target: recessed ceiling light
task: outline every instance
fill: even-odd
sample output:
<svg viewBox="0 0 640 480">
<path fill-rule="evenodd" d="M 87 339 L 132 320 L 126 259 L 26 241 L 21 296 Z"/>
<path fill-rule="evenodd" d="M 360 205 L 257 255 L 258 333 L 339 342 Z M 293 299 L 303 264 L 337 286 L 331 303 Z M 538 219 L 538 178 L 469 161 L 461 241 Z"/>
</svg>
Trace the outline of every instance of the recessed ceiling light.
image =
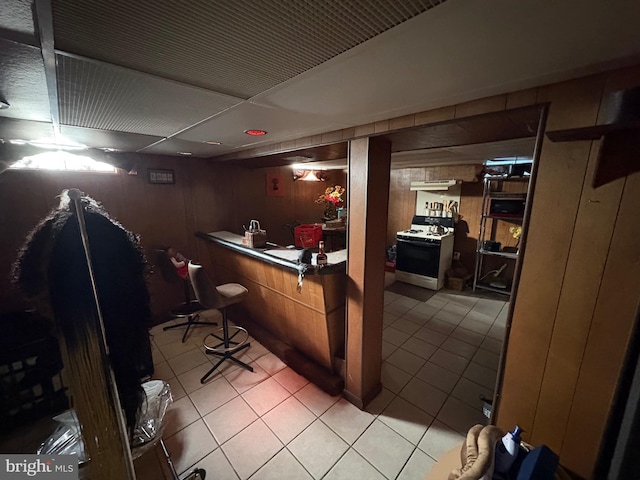
<svg viewBox="0 0 640 480">
<path fill-rule="evenodd" d="M 10 104 L 2 100 L 0 100 L 0 109 L 6 109 L 10 108 Z"/>
<path fill-rule="evenodd" d="M 190 156 L 193 154 L 190 152 L 176 152 L 180 155 L 186 156 Z"/>
<path fill-rule="evenodd" d="M 255 129 L 251 129 L 249 130 L 245 130 L 244 133 L 251 136 L 262 136 L 267 134 L 267 132 L 263 130 Z"/>
<path fill-rule="evenodd" d="M 221 142 L 215 141 L 207 141 L 203 143 L 205 143 L 211 145 L 221 145 Z"/>
</svg>

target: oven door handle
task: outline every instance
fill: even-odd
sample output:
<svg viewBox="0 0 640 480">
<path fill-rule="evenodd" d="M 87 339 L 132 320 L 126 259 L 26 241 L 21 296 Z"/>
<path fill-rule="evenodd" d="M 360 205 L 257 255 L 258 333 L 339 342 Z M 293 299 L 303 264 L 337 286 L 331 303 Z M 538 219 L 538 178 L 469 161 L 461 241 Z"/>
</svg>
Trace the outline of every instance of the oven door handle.
<svg viewBox="0 0 640 480">
<path fill-rule="evenodd" d="M 417 241 L 408 240 L 397 238 L 397 242 L 402 243 L 419 246 L 425 247 L 440 248 L 442 244 L 438 243 L 432 243 Z"/>
</svg>

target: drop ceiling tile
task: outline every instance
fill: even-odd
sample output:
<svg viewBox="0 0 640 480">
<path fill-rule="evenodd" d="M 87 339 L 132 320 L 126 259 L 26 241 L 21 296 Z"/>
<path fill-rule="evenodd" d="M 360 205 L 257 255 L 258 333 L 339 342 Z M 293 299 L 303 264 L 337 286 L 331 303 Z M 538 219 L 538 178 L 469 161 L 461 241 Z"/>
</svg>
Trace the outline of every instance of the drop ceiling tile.
<svg viewBox="0 0 640 480">
<path fill-rule="evenodd" d="M 121 132 L 109 131 L 78 127 L 62 125 L 60 129 L 62 136 L 80 144 L 95 148 L 110 148 L 130 152 L 134 152 L 162 139 L 162 137 Z"/>
<path fill-rule="evenodd" d="M 50 123 L 16 119 L 3 117 L 0 117 L 0 138 L 6 140 L 25 140 L 30 141 L 44 139 L 49 139 L 53 138 L 53 125 Z"/>
<path fill-rule="evenodd" d="M 112 65 L 62 54 L 58 52 L 56 56 L 57 62 L 58 89 L 61 123 L 67 125 L 167 137 L 173 134 L 241 102 L 238 98 L 213 92 Z"/>
<path fill-rule="evenodd" d="M 208 158 L 226 153 L 234 149 L 234 146 L 224 145 L 211 145 L 201 142 L 191 142 L 175 138 L 169 138 L 158 143 L 141 149 L 140 153 L 171 155 L 175 156 L 180 154 L 177 152 L 190 152 L 192 157 L 201 157 Z"/>
<path fill-rule="evenodd" d="M 0 116 L 4 117 L 17 118 L 39 121 L 51 121 L 47 88 L 43 61 L 39 48 L 21 44 L 6 40 L 0 39 L 0 84 L 0 97 L 11 105 L 10 109 L 0 110 Z"/>
<path fill-rule="evenodd" d="M 305 114 L 289 110 L 264 106 L 248 102 L 243 103 L 196 126 L 177 135 L 181 139 L 200 142 L 211 140 L 221 141 L 225 145 L 233 145 L 239 147 L 246 147 L 303 137 L 308 135 L 345 128 L 349 125 L 329 121 L 324 117 L 319 115 Z M 250 137 L 243 132 L 249 129 L 261 129 L 267 131 L 268 135 L 261 137 Z"/>
<path fill-rule="evenodd" d="M 34 35 L 34 24 L 32 12 L 32 0 L 2 0 L 2 8 L 0 8 L 0 29 L 4 29 L 32 35 Z"/>
</svg>

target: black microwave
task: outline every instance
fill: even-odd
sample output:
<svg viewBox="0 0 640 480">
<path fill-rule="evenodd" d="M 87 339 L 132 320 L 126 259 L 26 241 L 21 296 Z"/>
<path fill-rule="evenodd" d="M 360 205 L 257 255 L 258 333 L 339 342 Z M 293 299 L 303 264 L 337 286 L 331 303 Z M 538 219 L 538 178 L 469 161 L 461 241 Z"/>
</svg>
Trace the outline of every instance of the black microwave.
<svg viewBox="0 0 640 480">
<path fill-rule="evenodd" d="M 523 217 L 525 209 L 525 199 L 501 198 L 495 198 L 490 200 L 489 215 L 493 216 L 512 217 Z"/>
</svg>

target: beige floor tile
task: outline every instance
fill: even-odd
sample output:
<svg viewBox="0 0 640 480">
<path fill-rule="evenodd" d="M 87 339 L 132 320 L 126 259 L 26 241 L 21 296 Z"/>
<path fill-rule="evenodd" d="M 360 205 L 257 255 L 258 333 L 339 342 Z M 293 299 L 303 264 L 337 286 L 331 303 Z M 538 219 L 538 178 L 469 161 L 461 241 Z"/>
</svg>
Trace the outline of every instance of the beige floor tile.
<svg viewBox="0 0 640 480">
<path fill-rule="evenodd" d="M 439 310 L 445 306 L 448 302 L 447 300 L 442 298 L 440 295 L 436 294 L 424 303 L 429 306 L 436 308 Z"/>
<path fill-rule="evenodd" d="M 410 310 L 405 313 L 401 318 L 412 323 L 416 325 L 421 326 L 425 325 L 429 320 L 433 314 L 424 312 L 424 308 L 419 308 L 424 304 L 418 304 L 417 306 Z M 436 311 L 438 309 L 433 309 Z"/>
<path fill-rule="evenodd" d="M 441 333 L 431 329 L 426 326 L 416 332 L 413 337 L 424 341 L 438 347 L 444 343 L 447 339 L 447 335 Z"/>
<path fill-rule="evenodd" d="M 408 313 L 415 314 L 417 318 L 424 318 L 429 319 L 433 317 L 442 307 L 437 307 L 432 304 L 428 303 L 420 303 L 417 305 Z"/>
<path fill-rule="evenodd" d="M 258 419 L 258 417 L 250 406 L 240 396 L 231 400 L 227 403 L 221 406 L 204 417 L 204 420 L 219 444 L 223 444 L 238 433 Z"/>
<path fill-rule="evenodd" d="M 503 342 L 499 340 L 488 337 L 486 337 L 480 346 L 481 349 L 487 350 L 494 353 L 499 355 L 501 351 Z"/>
<path fill-rule="evenodd" d="M 287 367 L 287 368 L 281 370 L 272 377 L 277 381 L 283 386 L 291 393 L 295 393 L 296 392 L 308 384 L 309 380 L 295 372 L 292 368 Z"/>
<path fill-rule="evenodd" d="M 251 337 L 248 342 L 252 345 L 245 352 L 254 360 L 256 360 L 262 356 L 272 353 L 268 349 Z"/>
<path fill-rule="evenodd" d="M 495 319 L 500 312 L 504 306 L 506 302 L 498 300 L 480 298 L 476 304 L 473 308 L 476 312 L 483 313 L 489 316 L 491 316 Z"/>
<path fill-rule="evenodd" d="M 459 326 L 451 333 L 450 338 L 454 338 L 465 342 L 475 346 L 479 347 L 484 339 L 484 335 L 479 334 L 473 331 L 472 331 Z"/>
<path fill-rule="evenodd" d="M 402 348 L 398 348 L 385 360 L 389 363 L 414 376 L 420 368 L 425 364 L 425 359 L 407 351 Z"/>
<path fill-rule="evenodd" d="M 173 402 L 165 415 L 163 436 L 168 437 L 174 434 L 180 430 L 198 420 L 200 417 L 194 405 L 188 397 L 184 397 Z"/>
<path fill-rule="evenodd" d="M 269 375 L 273 375 L 287 366 L 282 360 L 272 353 L 267 354 L 259 357 L 255 362 L 262 367 Z"/>
<path fill-rule="evenodd" d="M 457 301 L 449 301 L 449 303 L 442 308 L 442 311 L 452 313 L 463 317 L 470 311 L 471 307 L 467 305 L 462 304 Z"/>
<path fill-rule="evenodd" d="M 447 393 L 451 392 L 458 381 L 460 376 L 442 367 L 428 361 L 416 374 L 415 376 L 429 384 Z"/>
<path fill-rule="evenodd" d="M 385 289 L 384 294 L 384 305 L 386 305 L 396 300 L 400 297 L 400 295 L 393 292 L 387 291 Z"/>
<path fill-rule="evenodd" d="M 445 350 L 455 354 L 466 358 L 471 359 L 475 353 L 478 347 L 458 339 L 449 337 L 446 341 L 442 343 L 441 348 Z"/>
<path fill-rule="evenodd" d="M 404 343 L 401 348 L 407 351 L 424 359 L 424 360 L 428 360 L 436 351 L 437 347 L 429 343 L 415 337 L 412 337 Z"/>
<path fill-rule="evenodd" d="M 386 341 L 391 344 L 397 346 L 401 345 L 410 338 L 410 335 L 393 328 L 394 327 L 388 327 L 384 328 L 382 337 L 384 341 Z"/>
<path fill-rule="evenodd" d="M 384 311 L 391 313 L 398 316 L 402 316 L 408 311 L 415 307 L 420 302 L 417 300 L 408 297 L 400 296 L 397 299 L 384 306 Z"/>
<path fill-rule="evenodd" d="M 432 416 L 436 416 L 447 397 L 447 394 L 419 379 L 413 378 L 403 389 L 399 395 L 403 398 Z"/>
<path fill-rule="evenodd" d="M 462 375 L 470 360 L 469 359 L 442 349 L 438 349 L 429 359 L 430 362 L 440 366 L 458 375 Z"/>
<path fill-rule="evenodd" d="M 466 378 L 462 377 L 458 382 L 451 394 L 454 397 L 462 401 L 473 408 L 482 408 L 483 403 L 480 397 L 482 396 L 487 399 L 492 400 L 493 396 L 493 391 Z"/>
<path fill-rule="evenodd" d="M 379 420 L 375 420 L 372 424 L 355 443 L 353 447 L 359 454 L 381 472 L 388 478 L 395 478 L 409 458 L 414 449 L 413 445 Z"/>
<path fill-rule="evenodd" d="M 479 349 L 473 357 L 472 361 L 481 365 L 487 368 L 497 371 L 499 366 L 499 362 L 500 356 L 487 350 Z"/>
<path fill-rule="evenodd" d="M 299 435 L 288 445 L 288 449 L 312 476 L 316 479 L 321 479 L 346 451 L 349 447 L 343 440 L 320 420 L 317 420 Z"/>
<path fill-rule="evenodd" d="M 207 479 L 224 480 L 239 480 L 239 478 L 231 465 L 220 448 L 218 448 L 196 463 L 187 470 L 187 474 L 195 468 L 201 468 L 205 470 Z"/>
<path fill-rule="evenodd" d="M 491 326 L 494 322 L 496 318 L 495 316 L 492 316 L 485 313 L 479 312 L 473 309 L 466 315 L 464 320 L 472 321 L 483 324 Z"/>
<path fill-rule="evenodd" d="M 313 413 L 317 416 L 320 416 L 342 397 L 340 396 L 331 396 L 317 387 L 314 383 L 309 383 L 293 395 Z"/>
<path fill-rule="evenodd" d="M 180 341 L 176 341 L 160 346 L 158 348 L 164 357 L 168 360 L 176 357 L 182 354 L 197 348 L 193 343 L 187 342 L 183 343 Z"/>
<path fill-rule="evenodd" d="M 400 397 L 396 397 L 382 413 L 377 418 L 398 433 L 404 438 L 416 446 L 433 420 L 433 417 Z"/>
<path fill-rule="evenodd" d="M 435 420 L 422 438 L 417 447 L 426 453 L 435 460 L 439 460 L 442 455 L 453 448 L 460 447 L 465 440 L 465 436 L 456 431 L 439 421 Z"/>
<path fill-rule="evenodd" d="M 386 480 L 385 476 L 377 470 L 358 453 L 351 447 L 338 462 L 333 467 L 323 479 L 326 480 L 342 480 L 346 479 L 361 480 Z"/>
<path fill-rule="evenodd" d="M 227 457 L 237 473 L 241 480 L 247 479 L 280 451 L 284 446 L 269 429 L 262 420 L 259 419 L 228 441 L 221 447 Z"/>
<path fill-rule="evenodd" d="M 375 416 L 365 411 L 359 409 L 343 398 L 338 401 L 319 418 L 344 440 L 350 445 L 358 438 L 375 419 Z"/>
<path fill-rule="evenodd" d="M 421 328 L 420 325 L 408 320 L 403 317 L 401 317 L 393 323 L 392 322 L 391 327 L 395 329 L 405 333 L 411 335 Z"/>
<path fill-rule="evenodd" d="M 398 347 L 384 340 L 382 342 L 382 360 L 384 360 L 388 358 Z"/>
<path fill-rule="evenodd" d="M 184 428 L 174 435 L 166 439 L 165 443 L 171 459 L 176 469 L 179 474 L 185 471 L 209 454 L 218 447 L 217 443 L 204 423 L 202 419 L 199 420 Z"/>
<path fill-rule="evenodd" d="M 389 404 L 396 397 L 396 393 L 393 392 L 383 387 L 381 391 L 365 408 L 365 410 L 373 415 L 379 415 Z"/>
<path fill-rule="evenodd" d="M 454 325 L 458 325 L 462 320 L 464 318 L 464 314 L 456 313 L 444 310 L 444 308 L 436 313 L 433 318 L 441 320 Z"/>
<path fill-rule="evenodd" d="M 388 312 L 383 312 L 383 325 L 385 326 L 389 326 L 400 318 L 399 316 Z"/>
<path fill-rule="evenodd" d="M 194 349 L 168 360 L 169 365 L 175 374 L 175 375 L 179 375 L 188 371 L 198 366 L 209 362 L 207 356 L 197 349 Z"/>
<path fill-rule="evenodd" d="M 429 456 L 420 450 L 419 449 L 415 449 L 408 461 L 397 478 L 397 480 L 412 480 L 424 478 L 429 473 L 436 462 Z"/>
<path fill-rule="evenodd" d="M 186 372 L 181 374 L 177 377 L 182 386 L 187 394 L 190 394 L 204 386 L 200 382 L 201 378 L 214 366 L 208 362 L 200 365 Z M 222 378 L 222 372 L 217 370 L 210 375 L 205 383 L 209 383 L 218 378 Z"/>
<path fill-rule="evenodd" d="M 464 377 L 487 388 L 492 391 L 494 390 L 497 377 L 496 371 L 482 366 L 474 362 L 471 362 L 463 374 Z"/>
<path fill-rule="evenodd" d="M 245 400 L 260 417 L 279 404 L 292 394 L 274 379 L 270 377 L 241 394 Z"/>
<path fill-rule="evenodd" d="M 457 305 L 461 306 L 465 306 L 471 308 L 476 305 L 479 299 L 475 297 L 472 297 L 451 291 L 439 291 L 439 296 L 448 302 Z"/>
<path fill-rule="evenodd" d="M 457 327 L 452 324 L 436 318 L 432 318 L 425 326 L 432 330 L 436 331 L 444 335 L 449 335 Z"/>
<path fill-rule="evenodd" d="M 437 416 L 437 420 L 463 435 L 466 435 L 469 429 L 476 424 L 487 424 L 487 419 L 483 416 L 481 408 L 473 408 L 453 397 L 449 397 L 444 404 L 442 408 Z"/>
<path fill-rule="evenodd" d="M 487 334 L 490 337 L 496 339 L 500 341 L 503 341 L 505 334 L 505 326 L 500 324 L 495 323 L 491 328 Z"/>
<path fill-rule="evenodd" d="M 487 334 L 491 328 L 491 324 L 487 323 L 480 322 L 471 318 L 465 317 L 459 325 L 459 327 L 472 331 L 478 334 L 483 336 Z"/>
<path fill-rule="evenodd" d="M 154 372 L 152 376 L 153 379 L 165 380 L 165 381 L 176 376 L 167 362 L 162 362 L 154 366 Z"/>
<path fill-rule="evenodd" d="M 251 477 L 251 480 L 312 480 L 313 478 L 296 459 L 286 448 L 280 451 Z"/>
<path fill-rule="evenodd" d="M 263 420 L 276 435 L 282 443 L 287 444 L 305 429 L 314 421 L 316 420 L 316 416 L 298 400 L 294 397 L 289 397 L 262 417 Z"/>
<path fill-rule="evenodd" d="M 226 379 L 223 377 L 208 383 L 202 388 L 188 395 L 201 416 L 206 415 L 239 395 L 238 393 Z"/>
<path fill-rule="evenodd" d="M 166 360 L 162 354 L 157 346 L 152 341 L 151 347 L 153 364 L 156 365 L 165 362 Z"/>
<path fill-rule="evenodd" d="M 181 342 L 182 337 L 184 333 L 183 328 L 178 328 L 165 331 L 162 330 L 163 327 L 168 326 L 175 325 L 176 322 L 171 321 L 166 323 L 159 326 L 155 326 L 153 330 L 157 328 L 156 333 L 152 334 L 152 339 L 155 344 L 159 347 L 165 345 L 176 342 Z"/>
<path fill-rule="evenodd" d="M 178 400 L 186 395 L 186 393 L 184 389 L 176 377 L 174 377 L 165 381 L 169 384 L 171 391 L 172 397 L 174 401 Z"/>
<path fill-rule="evenodd" d="M 257 364 L 254 362 L 249 364 L 254 368 L 253 373 L 243 368 L 239 368 L 227 374 L 225 371 L 225 377 L 238 392 L 242 393 L 257 385 L 268 378 L 269 378 L 269 374 Z"/>
<path fill-rule="evenodd" d="M 412 376 L 408 373 L 389 363 L 384 361 L 381 368 L 381 382 L 384 387 L 395 393 L 399 393 L 410 380 Z"/>
</svg>

